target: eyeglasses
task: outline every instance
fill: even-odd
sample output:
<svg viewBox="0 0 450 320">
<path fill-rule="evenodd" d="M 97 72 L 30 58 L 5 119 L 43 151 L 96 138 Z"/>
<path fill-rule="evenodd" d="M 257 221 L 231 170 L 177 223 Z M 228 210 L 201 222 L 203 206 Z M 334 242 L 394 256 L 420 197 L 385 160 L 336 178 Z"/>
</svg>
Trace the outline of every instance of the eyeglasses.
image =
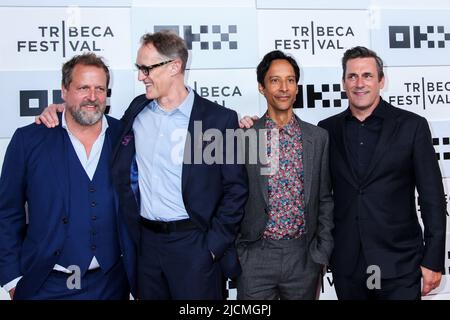
<svg viewBox="0 0 450 320">
<path fill-rule="evenodd" d="M 135 67 L 140 71 L 146 76 L 148 76 L 151 70 L 152 70 L 158 67 L 162 66 L 171 62 L 175 60 L 172 60 L 174 59 L 158 63 L 148 66 L 135 64 Z"/>
</svg>

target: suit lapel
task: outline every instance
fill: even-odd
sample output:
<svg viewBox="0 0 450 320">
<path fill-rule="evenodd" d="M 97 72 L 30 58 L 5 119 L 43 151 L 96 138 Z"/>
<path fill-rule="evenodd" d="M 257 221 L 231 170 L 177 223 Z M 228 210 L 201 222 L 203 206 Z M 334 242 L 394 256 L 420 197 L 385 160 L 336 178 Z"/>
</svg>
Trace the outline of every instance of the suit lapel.
<svg viewBox="0 0 450 320">
<path fill-rule="evenodd" d="M 108 147 L 109 148 L 110 156 L 108 160 L 111 161 L 113 147 L 116 142 L 117 142 L 120 135 L 120 131 L 116 129 L 116 127 L 110 123 L 109 118 L 110 117 L 106 116 L 107 122 L 108 120 L 108 125 L 109 125 L 106 131 L 105 136 L 104 144 L 102 148 Z M 119 200 L 118 195 L 114 188 L 113 187 L 114 191 L 113 194 L 115 206 L 115 208 L 119 209 Z M 109 169 L 110 168 L 112 167 L 112 163 L 108 162 Z M 118 210 L 116 210 L 116 215 L 118 214 Z"/>
<path fill-rule="evenodd" d="M 342 174 L 347 176 L 348 181 L 350 181 L 356 188 L 358 179 L 357 175 L 354 169 L 353 165 L 351 165 L 351 158 L 347 144 L 345 130 L 346 125 L 345 121 L 346 121 L 345 117 L 346 113 L 342 113 L 338 118 L 334 125 L 335 127 L 333 131 L 336 135 L 333 137 L 336 141 L 336 152 L 339 152 L 344 160 L 342 165 L 347 167 L 348 170 L 342 170 Z"/>
<path fill-rule="evenodd" d="M 50 161 L 52 165 L 53 171 L 51 175 L 55 178 L 58 185 L 60 194 L 64 197 L 64 202 L 66 210 L 69 206 L 69 197 L 70 193 L 68 181 L 69 181 L 69 173 L 67 151 L 67 144 L 68 136 L 65 140 L 66 131 L 61 126 L 61 120 L 60 125 L 54 129 L 50 129 L 49 137 L 47 140 L 47 145 L 49 152 Z"/>
<path fill-rule="evenodd" d="M 130 113 L 125 112 L 125 113 L 121 120 L 124 124 L 124 128 L 120 133 L 120 141 L 117 142 L 113 148 L 112 153 L 111 162 L 115 163 L 118 153 L 122 147 L 122 143 L 128 144 L 129 140 L 129 136 L 135 119 L 140 112 L 153 100 L 144 99 L 133 109 L 135 110 L 130 110 Z"/>
<path fill-rule="evenodd" d="M 202 155 L 202 142 L 203 126 L 206 123 L 203 123 L 204 117 L 204 106 L 202 101 L 200 97 L 194 92 L 195 95 L 192 110 L 190 116 L 188 127 L 188 134 L 184 150 L 184 158 L 182 172 L 182 194 L 186 190 L 192 169 L 192 164 L 194 164 L 194 154 L 196 153 Z M 194 124 L 195 121 L 202 121 L 202 130 L 194 130 L 195 127 Z"/>
<path fill-rule="evenodd" d="M 127 122 L 128 126 L 124 129 L 127 133 L 132 127 L 134 120 L 141 111 L 153 100 L 149 100 L 145 99 L 133 110 L 131 117 L 133 120 L 133 121 L 129 121 Z"/>
<path fill-rule="evenodd" d="M 313 135 L 306 125 L 305 127 L 303 120 L 302 122 L 296 115 L 297 120 L 299 123 L 303 138 L 303 161 L 304 181 L 305 203 L 308 203 L 309 199 L 312 181 L 312 175 L 314 168 L 314 155 L 315 149 L 314 151 Z"/>
<path fill-rule="evenodd" d="M 384 118 L 382 126 L 381 133 L 376 146 L 375 150 L 365 175 L 363 181 L 367 181 L 370 175 L 379 163 L 382 157 L 386 152 L 390 146 L 392 141 L 391 137 L 394 135 L 397 128 L 397 123 L 395 119 L 389 111 L 385 113 L 388 115 Z"/>
<path fill-rule="evenodd" d="M 267 170 L 268 165 L 262 165 L 262 159 L 260 159 L 260 154 L 259 150 L 264 151 L 264 154 L 267 154 L 267 135 L 259 132 L 265 128 L 265 123 L 266 113 L 261 118 L 256 121 L 253 128 L 256 130 L 258 143 L 257 144 L 258 153 L 257 158 L 258 160 L 256 164 L 256 174 L 259 188 L 267 206 L 269 202 L 268 199 L 268 174 L 261 174 Z"/>
</svg>

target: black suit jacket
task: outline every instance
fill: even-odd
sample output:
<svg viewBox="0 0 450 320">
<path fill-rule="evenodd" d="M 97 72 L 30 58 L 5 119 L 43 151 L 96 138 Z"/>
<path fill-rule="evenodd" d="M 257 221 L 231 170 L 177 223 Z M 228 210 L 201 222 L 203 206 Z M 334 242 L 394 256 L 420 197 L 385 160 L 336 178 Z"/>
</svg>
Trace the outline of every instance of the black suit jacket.
<svg viewBox="0 0 450 320">
<path fill-rule="evenodd" d="M 400 276 L 416 270 L 422 265 L 434 271 L 444 270 L 446 223 L 446 206 L 441 175 L 432 142 L 429 128 L 426 119 L 415 114 L 395 107 L 382 100 L 376 108 L 381 108 L 384 118 L 379 139 L 372 158 L 365 175 L 362 179 L 358 179 L 352 167 L 345 134 L 345 117 L 347 111 L 322 121 L 318 124 L 330 132 L 330 165 L 335 206 L 335 227 L 333 231 L 335 246 L 331 261 L 332 271 L 336 274 L 347 275 L 352 272 L 361 247 L 368 265 L 376 265 L 380 267 L 382 278 L 391 278 Z M 424 234 L 421 228 L 416 211 L 415 198 L 415 187 L 418 191 L 421 217 L 424 225 Z"/>
<path fill-rule="evenodd" d="M 194 101 L 188 127 L 188 131 L 192 139 L 192 143 L 187 139 L 184 154 L 185 159 L 182 171 L 182 197 L 188 215 L 197 226 L 206 233 L 206 247 L 215 254 L 215 259 L 219 261 L 225 275 L 229 277 L 237 276 L 240 270 L 234 243 L 243 214 L 248 195 L 247 175 L 244 164 L 233 163 L 229 164 L 206 163 L 194 164 L 195 154 L 201 154 L 209 141 L 202 141 L 198 133 L 202 134 L 206 129 L 215 129 L 221 131 L 226 142 L 226 129 L 238 129 L 238 120 L 236 112 L 221 106 L 201 97 L 195 93 Z M 120 142 L 115 150 L 113 158 L 113 178 L 119 194 L 121 209 L 125 212 L 136 243 L 138 242 L 140 232 L 139 223 L 140 211 L 139 192 L 133 191 L 130 175 L 135 155 L 135 143 L 132 127 L 135 117 L 151 102 L 142 94 L 134 99 L 122 118 L 125 127 Z M 194 132 L 194 121 L 201 121 L 201 132 Z M 224 162 L 229 150 L 224 149 Z M 235 140 L 234 147 L 235 156 L 237 145 Z M 190 163 L 186 162 L 187 157 L 191 159 Z"/>
</svg>

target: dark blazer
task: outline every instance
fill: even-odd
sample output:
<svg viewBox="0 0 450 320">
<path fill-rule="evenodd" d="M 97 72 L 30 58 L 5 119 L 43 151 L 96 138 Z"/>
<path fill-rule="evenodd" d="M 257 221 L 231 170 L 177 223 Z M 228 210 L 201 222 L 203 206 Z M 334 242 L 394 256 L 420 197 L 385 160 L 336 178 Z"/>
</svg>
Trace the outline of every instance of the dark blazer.
<svg viewBox="0 0 450 320">
<path fill-rule="evenodd" d="M 70 223 L 69 211 L 68 158 L 65 139 L 66 131 L 61 125 L 51 130 L 42 125 L 31 124 L 25 127 L 17 129 L 9 145 L 5 156 L 0 183 L 0 283 L 4 284 L 18 277 L 23 276 L 16 288 L 31 295 L 39 289 L 58 260 L 58 253 L 62 251 L 67 233 L 66 223 Z M 117 212 L 117 229 L 125 267 L 133 294 L 135 294 L 135 248 L 125 224 L 122 215 Z M 111 143 L 111 150 L 118 140 L 121 130 L 121 125 L 119 121 L 107 116 L 109 126 L 106 133 L 105 143 Z M 115 194 L 116 208 L 118 208 L 118 198 Z"/>
<path fill-rule="evenodd" d="M 199 148 L 201 153 L 209 142 L 202 141 L 200 136 L 194 136 L 194 121 L 201 121 L 202 127 L 202 133 L 208 129 L 219 129 L 225 137 L 225 129 L 238 129 L 238 120 L 236 112 L 225 108 L 199 96 L 196 92 L 188 127 L 188 131 L 193 141 L 192 145 L 187 138 L 184 154 L 186 160 L 190 154 L 191 163 L 184 161 L 182 171 L 182 196 L 187 213 L 192 220 L 206 235 L 206 247 L 215 254 L 215 259 L 219 261 L 225 275 L 230 277 L 235 276 L 240 272 L 240 268 L 235 249 L 233 245 L 244 210 L 244 206 L 247 199 L 248 190 L 246 170 L 244 164 L 217 164 L 193 163 L 195 148 Z M 151 102 L 142 94 L 133 100 L 122 118 L 125 126 L 121 140 L 114 152 L 113 177 L 119 193 L 121 207 L 127 215 L 127 220 L 131 228 L 136 244 L 139 240 L 140 199 L 138 189 L 133 187 L 131 176 L 135 155 L 135 142 L 132 127 L 135 117 Z"/>
<path fill-rule="evenodd" d="M 328 148 L 329 140 L 327 132 L 323 129 L 303 121 L 297 117 L 303 136 L 303 150 L 304 154 L 303 161 L 304 170 L 305 204 L 306 235 L 310 255 L 314 262 L 324 265 L 328 265 L 330 255 L 333 248 L 333 241 L 331 233 L 333 226 L 333 204 L 331 192 L 331 181 L 330 181 Z M 245 143 L 246 166 L 249 179 L 249 199 L 246 205 L 245 212 L 237 242 L 237 246 L 244 246 L 261 238 L 265 229 L 269 217 L 267 212 L 268 202 L 268 175 L 261 175 L 262 164 L 259 158 L 256 164 L 249 158 L 255 150 L 249 150 L 251 144 Z M 247 136 L 253 129 L 259 141 L 259 131 L 265 128 L 265 115 L 255 122 L 254 127 L 246 131 Z M 267 139 L 263 139 L 257 143 L 265 148 Z"/>
<path fill-rule="evenodd" d="M 368 265 L 376 265 L 380 267 L 382 278 L 398 277 L 416 270 L 422 265 L 434 271 L 442 271 L 444 267 L 446 226 L 446 207 L 441 175 L 432 143 L 430 131 L 426 119 L 415 114 L 394 107 L 381 99 L 377 113 L 384 118 L 379 139 L 372 158 L 364 177 L 359 180 L 352 167 L 345 134 L 345 117 L 349 110 L 319 122 L 319 126 L 327 129 L 330 135 L 330 160 L 335 206 L 335 228 L 333 232 L 335 247 L 331 262 L 332 271 L 336 274 L 347 275 L 351 273 L 361 246 Z M 415 187 L 419 195 L 420 211 L 425 230 L 423 235 L 418 219 L 415 202 Z"/>
</svg>

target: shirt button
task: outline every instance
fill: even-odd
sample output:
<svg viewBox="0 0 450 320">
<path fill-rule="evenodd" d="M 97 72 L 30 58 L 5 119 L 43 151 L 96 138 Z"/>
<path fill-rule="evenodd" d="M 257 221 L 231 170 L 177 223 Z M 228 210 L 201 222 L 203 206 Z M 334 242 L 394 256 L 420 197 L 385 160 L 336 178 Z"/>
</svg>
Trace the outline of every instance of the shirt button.
<svg viewBox="0 0 450 320">
<path fill-rule="evenodd" d="M 96 215 L 94 215 L 90 218 L 93 220 L 96 220 L 97 219 Z"/>
<path fill-rule="evenodd" d="M 90 187 L 89 190 L 89 192 L 95 192 L 96 191 L 94 187 Z"/>
<path fill-rule="evenodd" d="M 91 205 L 91 207 L 95 207 L 96 206 L 96 202 L 92 202 Z"/>
<path fill-rule="evenodd" d="M 360 144 L 361 146 L 364 145 L 364 142 L 361 141 Z"/>
<path fill-rule="evenodd" d="M 55 256 L 59 256 L 60 255 L 60 251 L 58 250 L 57 249 L 54 253 Z"/>
<path fill-rule="evenodd" d="M 62 220 L 63 224 L 67 224 L 68 222 L 68 218 L 66 217 L 65 216 Z"/>
<path fill-rule="evenodd" d="M 92 245 L 91 248 L 94 252 L 96 249 L 96 245 Z"/>
</svg>

